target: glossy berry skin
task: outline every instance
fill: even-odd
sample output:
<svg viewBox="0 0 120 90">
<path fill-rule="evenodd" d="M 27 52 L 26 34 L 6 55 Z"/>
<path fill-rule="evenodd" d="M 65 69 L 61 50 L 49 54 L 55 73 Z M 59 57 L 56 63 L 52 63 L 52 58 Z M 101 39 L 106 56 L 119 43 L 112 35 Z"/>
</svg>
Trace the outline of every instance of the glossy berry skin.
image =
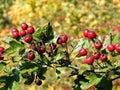
<svg viewBox="0 0 120 90">
<path fill-rule="evenodd" d="M 30 43 L 33 39 L 31 35 L 27 35 L 26 37 L 25 35 L 24 41 L 28 43 Z"/>
<path fill-rule="evenodd" d="M 90 57 L 88 57 L 83 61 L 83 65 L 84 64 L 92 65 L 94 61 L 94 59 L 91 55 Z"/>
<path fill-rule="evenodd" d="M 110 43 L 107 47 L 107 49 L 111 52 L 115 50 L 115 45 L 111 44 Z"/>
<path fill-rule="evenodd" d="M 34 28 L 31 26 L 30 25 L 27 29 L 27 33 L 29 34 L 33 34 L 34 32 Z"/>
<path fill-rule="evenodd" d="M 94 59 L 99 59 L 100 55 L 101 55 L 100 52 L 94 52 L 92 55 Z"/>
<path fill-rule="evenodd" d="M 117 43 L 115 46 L 115 50 L 119 53 L 120 53 L 120 43 Z"/>
<path fill-rule="evenodd" d="M 66 35 L 62 35 L 61 37 L 62 43 L 66 43 L 68 39 L 68 36 Z"/>
<path fill-rule="evenodd" d="M 14 28 L 12 29 L 12 33 L 15 32 L 19 32 L 18 29 Z"/>
<path fill-rule="evenodd" d="M 39 53 L 41 54 L 45 52 L 46 50 L 44 46 L 40 46 L 40 48 L 38 50 Z"/>
<path fill-rule="evenodd" d="M 87 55 L 87 50 L 84 48 L 82 48 L 79 52 L 80 57 L 81 56 L 83 56 Z"/>
<path fill-rule="evenodd" d="M 94 43 L 94 47 L 98 50 L 100 50 L 102 47 L 103 46 L 101 41 L 98 41 Z"/>
<path fill-rule="evenodd" d="M 3 54 L 5 50 L 4 48 L 0 46 L 0 53 Z"/>
<path fill-rule="evenodd" d="M 89 39 L 92 39 L 96 38 L 96 33 L 93 31 L 89 31 L 87 36 L 88 36 Z"/>
<path fill-rule="evenodd" d="M 36 85 L 40 86 L 42 83 L 43 82 L 39 79 L 35 79 L 35 81 Z"/>
<path fill-rule="evenodd" d="M 61 38 L 59 37 L 57 40 L 57 44 L 62 44 L 63 43 Z"/>
<path fill-rule="evenodd" d="M 13 38 L 17 39 L 18 37 L 19 39 L 19 32 L 13 32 L 12 34 Z"/>
<path fill-rule="evenodd" d="M 29 52 L 28 53 L 27 57 L 29 60 L 33 60 L 35 58 L 35 54 L 31 51 Z"/>
<path fill-rule="evenodd" d="M 26 35 L 26 34 L 25 30 L 21 30 L 19 33 L 20 36 L 22 37 Z"/>
<path fill-rule="evenodd" d="M 100 60 L 103 62 L 105 62 L 107 59 L 107 55 L 105 54 L 101 54 L 100 56 Z"/>
<path fill-rule="evenodd" d="M 22 23 L 21 26 L 22 29 L 25 30 L 29 27 L 28 26 L 26 23 Z"/>
<path fill-rule="evenodd" d="M 87 28 L 85 31 L 84 29 L 83 35 L 86 37 L 88 37 L 89 30 Z"/>
</svg>

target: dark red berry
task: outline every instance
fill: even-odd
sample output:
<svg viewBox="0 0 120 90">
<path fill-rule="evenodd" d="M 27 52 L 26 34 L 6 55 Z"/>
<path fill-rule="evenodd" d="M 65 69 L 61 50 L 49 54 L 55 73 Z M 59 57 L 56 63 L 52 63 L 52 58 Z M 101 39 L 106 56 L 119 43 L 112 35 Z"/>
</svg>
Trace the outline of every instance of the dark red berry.
<svg viewBox="0 0 120 90">
<path fill-rule="evenodd" d="M 84 35 L 86 37 L 88 37 L 89 30 L 88 29 L 84 30 L 83 36 Z"/>
<path fill-rule="evenodd" d="M 26 34 L 25 30 L 21 30 L 19 33 L 20 36 L 22 37 L 26 35 Z"/>
<path fill-rule="evenodd" d="M 96 33 L 93 31 L 89 31 L 88 34 L 88 38 L 91 39 L 95 38 L 96 37 Z"/>
<path fill-rule="evenodd" d="M 12 34 L 13 38 L 17 39 L 19 36 L 19 32 L 13 32 Z"/>
<path fill-rule="evenodd" d="M 62 44 L 63 43 L 61 38 L 59 37 L 57 40 L 57 44 Z"/>
<path fill-rule="evenodd" d="M 4 49 L 4 48 L 0 46 L 0 53 L 3 54 L 5 50 Z"/>
<path fill-rule="evenodd" d="M 87 57 L 83 62 L 83 64 L 87 64 L 92 65 L 94 61 L 94 59 L 91 55 L 90 57 Z"/>
<path fill-rule="evenodd" d="M 40 46 L 40 48 L 38 50 L 39 53 L 41 54 L 45 52 L 46 51 L 44 46 Z"/>
<path fill-rule="evenodd" d="M 100 52 L 94 52 L 92 55 L 94 59 L 99 59 L 100 55 L 101 55 Z"/>
<path fill-rule="evenodd" d="M 22 29 L 25 30 L 29 27 L 28 26 L 26 23 L 22 23 L 21 26 Z"/>
<path fill-rule="evenodd" d="M 68 39 L 68 36 L 66 35 L 62 35 L 61 37 L 62 43 L 66 43 Z"/>
<path fill-rule="evenodd" d="M 83 56 L 87 55 L 87 50 L 84 48 L 82 48 L 79 52 L 80 57 L 81 56 Z"/>
<path fill-rule="evenodd" d="M 34 52 L 30 51 L 29 50 L 27 57 L 29 60 L 33 60 L 35 57 L 35 56 Z"/>
<path fill-rule="evenodd" d="M 52 50 L 56 48 L 56 44 L 52 43 L 49 44 L 50 48 L 51 50 L 52 48 Z"/>
<path fill-rule="evenodd" d="M 115 45 L 111 44 L 110 43 L 107 47 L 107 49 L 111 52 L 115 50 Z"/>
<path fill-rule="evenodd" d="M 101 46 L 103 46 L 101 41 L 98 41 L 94 43 L 94 47 L 99 50 L 103 47 Z"/>
<path fill-rule="evenodd" d="M 2 54 L 0 54 L 0 60 L 3 60 L 4 58 Z"/>
<path fill-rule="evenodd" d="M 12 29 L 12 33 L 15 32 L 19 32 L 18 29 L 14 28 Z"/>
<path fill-rule="evenodd" d="M 33 26 L 29 26 L 27 29 L 27 33 L 30 34 L 34 33 L 34 29 Z"/>
<path fill-rule="evenodd" d="M 115 50 L 119 53 L 120 53 L 120 43 L 117 43 L 115 46 Z"/>
<path fill-rule="evenodd" d="M 38 79 L 35 79 L 36 86 L 37 84 L 38 86 L 42 84 L 42 81 L 41 80 L 37 78 Z"/>
<path fill-rule="evenodd" d="M 25 36 L 24 40 L 26 41 L 24 42 L 30 43 L 33 39 L 31 35 L 26 35 L 28 36 Z"/>
<path fill-rule="evenodd" d="M 107 55 L 105 54 L 101 54 L 100 56 L 100 60 L 103 62 L 105 62 L 107 59 Z"/>
</svg>

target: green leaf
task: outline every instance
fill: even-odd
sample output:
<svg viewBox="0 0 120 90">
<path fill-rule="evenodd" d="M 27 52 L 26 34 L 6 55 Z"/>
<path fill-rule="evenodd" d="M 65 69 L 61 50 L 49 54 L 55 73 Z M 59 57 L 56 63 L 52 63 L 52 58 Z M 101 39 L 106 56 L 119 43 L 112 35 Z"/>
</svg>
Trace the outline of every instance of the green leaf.
<svg viewBox="0 0 120 90">
<path fill-rule="evenodd" d="M 16 62 L 21 60 L 23 58 L 19 56 L 14 56 L 12 59 L 13 62 Z"/>
<path fill-rule="evenodd" d="M 2 62 L 0 62 L 0 72 L 3 71 L 6 65 L 6 63 Z"/>
<path fill-rule="evenodd" d="M 15 40 L 11 37 L 13 36 L 9 36 L 5 38 L 4 37 L 3 42 L 4 42 L 8 44 L 13 40 Z"/>
<path fill-rule="evenodd" d="M 55 62 L 56 61 L 61 60 L 63 58 L 63 54 L 62 56 L 60 53 L 58 54 L 54 57 Z"/>
<path fill-rule="evenodd" d="M 118 42 L 119 40 L 119 34 L 115 34 L 117 35 L 113 36 L 112 43 L 114 44 Z"/>
<path fill-rule="evenodd" d="M 32 74 L 27 77 L 25 82 L 23 83 L 27 85 L 33 84 L 32 83 L 34 80 L 35 75 L 32 73 L 30 73 Z"/>
<path fill-rule="evenodd" d="M 12 89 L 10 90 L 18 90 L 18 87 L 19 83 L 15 81 L 14 81 L 12 85 Z"/>
<path fill-rule="evenodd" d="M 74 90 L 82 90 L 80 86 L 81 85 L 77 85 L 73 86 Z"/>
<path fill-rule="evenodd" d="M 11 54 L 15 52 L 15 49 L 11 47 L 6 49 L 4 54 L 7 54 L 5 55 Z"/>
</svg>

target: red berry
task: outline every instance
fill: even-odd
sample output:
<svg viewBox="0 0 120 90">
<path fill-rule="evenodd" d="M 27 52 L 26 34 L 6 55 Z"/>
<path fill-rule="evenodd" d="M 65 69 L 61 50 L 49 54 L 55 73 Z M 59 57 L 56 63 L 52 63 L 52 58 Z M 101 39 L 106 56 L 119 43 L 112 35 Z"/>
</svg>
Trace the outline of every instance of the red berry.
<svg viewBox="0 0 120 90">
<path fill-rule="evenodd" d="M 12 33 L 15 32 L 19 32 L 18 29 L 14 28 L 12 29 Z"/>
<path fill-rule="evenodd" d="M 30 51 L 29 50 L 27 57 L 29 60 L 33 60 L 35 57 L 35 56 L 34 52 Z"/>
<path fill-rule="evenodd" d="M 105 54 L 101 54 L 100 56 L 100 60 L 103 62 L 105 62 L 107 59 L 107 55 Z"/>
<path fill-rule="evenodd" d="M 120 53 L 120 43 L 117 43 L 115 46 L 116 51 L 119 53 Z"/>
<path fill-rule="evenodd" d="M 12 34 L 13 38 L 17 39 L 19 36 L 19 32 L 13 32 Z"/>
<path fill-rule="evenodd" d="M 66 43 L 68 39 L 68 36 L 66 35 L 62 35 L 61 37 L 62 43 Z"/>
<path fill-rule="evenodd" d="M 110 43 L 107 47 L 107 49 L 111 52 L 115 50 L 115 45 L 111 44 Z"/>
<path fill-rule="evenodd" d="M 4 48 L 0 46 L 0 53 L 3 54 L 5 50 L 4 49 Z"/>
<path fill-rule="evenodd" d="M 34 28 L 31 26 L 30 25 L 27 29 L 27 33 L 30 34 L 34 33 Z"/>
<path fill-rule="evenodd" d="M 42 84 L 42 81 L 39 79 L 35 79 L 36 86 L 37 84 L 38 86 Z"/>
<path fill-rule="evenodd" d="M 96 37 L 96 33 L 93 31 L 89 31 L 87 36 L 88 36 L 89 39 L 92 39 Z"/>
<path fill-rule="evenodd" d="M 88 29 L 84 30 L 84 33 L 83 33 L 85 37 L 88 37 L 89 30 Z"/>
<path fill-rule="evenodd" d="M 39 53 L 41 54 L 45 52 L 46 51 L 44 46 L 40 46 L 40 48 L 38 50 Z"/>
<path fill-rule="evenodd" d="M 21 26 L 22 29 L 25 30 L 29 27 L 28 26 L 26 23 L 22 23 Z"/>
<path fill-rule="evenodd" d="M 24 40 L 26 41 L 24 42 L 30 43 L 33 39 L 31 35 L 26 35 L 28 36 L 25 36 Z"/>
<path fill-rule="evenodd" d="M 59 37 L 57 40 L 57 44 L 62 44 L 63 43 L 61 38 Z"/>
<path fill-rule="evenodd" d="M 83 62 L 83 64 L 87 64 L 92 65 L 94 61 L 94 59 L 91 55 L 90 57 L 87 57 Z"/>
<path fill-rule="evenodd" d="M 98 41 L 94 43 L 94 47 L 99 50 L 103 47 L 101 46 L 103 46 L 101 41 Z"/>
<path fill-rule="evenodd" d="M 99 59 L 100 55 L 101 55 L 100 52 L 94 52 L 92 55 L 94 59 Z"/>
<path fill-rule="evenodd" d="M 26 35 L 26 34 L 25 30 L 21 30 L 19 33 L 20 36 L 22 37 Z"/>
<path fill-rule="evenodd" d="M 81 56 L 83 56 L 87 55 L 87 50 L 84 48 L 82 48 L 79 52 L 80 57 Z"/>
</svg>

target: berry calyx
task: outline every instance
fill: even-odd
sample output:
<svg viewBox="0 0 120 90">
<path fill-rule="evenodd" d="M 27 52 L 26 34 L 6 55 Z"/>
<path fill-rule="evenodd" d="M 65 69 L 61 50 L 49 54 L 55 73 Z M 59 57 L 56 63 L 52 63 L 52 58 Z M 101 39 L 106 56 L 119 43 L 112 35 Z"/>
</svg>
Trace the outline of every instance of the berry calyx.
<svg viewBox="0 0 120 90">
<path fill-rule="evenodd" d="M 103 47 L 101 46 L 103 46 L 101 41 L 98 41 L 94 43 L 94 47 L 99 50 Z"/>
<path fill-rule="evenodd" d="M 94 39 L 96 37 L 96 33 L 93 31 L 89 31 L 87 35 L 89 39 Z"/>
<path fill-rule="evenodd" d="M 21 30 L 19 33 L 20 36 L 22 37 L 26 35 L 26 34 L 25 30 Z"/>
<path fill-rule="evenodd" d="M 100 55 L 100 59 L 103 63 L 104 62 L 107 60 L 107 54 L 102 54 Z"/>
<path fill-rule="evenodd" d="M 41 54 L 45 52 L 46 51 L 44 46 L 40 46 L 40 48 L 38 50 L 39 53 Z"/>
<path fill-rule="evenodd" d="M 19 36 L 19 32 L 13 32 L 12 34 L 13 38 L 17 39 Z"/>
<path fill-rule="evenodd" d="M 33 51 L 29 51 L 27 57 L 29 60 L 33 60 L 35 57 L 35 55 Z"/>
<path fill-rule="evenodd" d="M 0 53 L 3 54 L 5 50 L 4 48 L 0 46 Z"/>
<path fill-rule="evenodd" d="M 115 46 L 115 50 L 119 53 L 120 53 L 120 43 L 117 43 Z"/>
<path fill-rule="evenodd" d="M 35 78 L 35 81 L 36 85 L 40 86 L 42 83 L 42 81 L 41 80 L 37 78 L 36 80 Z"/>
<path fill-rule="evenodd" d="M 62 44 L 63 43 L 61 38 L 59 37 L 57 40 L 57 44 Z"/>
<path fill-rule="evenodd" d="M 107 47 L 107 49 L 111 52 L 115 50 L 115 45 L 111 44 L 110 43 Z"/>
<path fill-rule="evenodd" d="M 83 56 L 87 55 L 87 50 L 84 48 L 82 48 L 79 52 L 80 57 L 81 56 Z"/>
<path fill-rule="evenodd" d="M 89 30 L 87 28 L 85 31 L 84 29 L 83 35 L 86 37 L 88 37 Z"/>
<path fill-rule="evenodd" d="M 34 32 L 34 27 L 33 26 L 29 26 L 27 29 L 27 33 L 29 34 L 33 34 Z"/>
<path fill-rule="evenodd" d="M 19 32 L 17 28 L 13 28 L 12 30 L 12 34 L 14 32 Z"/>
<path fill-rule="evenodd" d="M 62 43 L 66 43 L 68 39 L 68 36 L 66 35 L 62 35 L 61 37 Z"/>
<path fill-rule="evenodd" d="M 100 55 L 101 55 L 100 52 L 94 52 L 92 55 L 94 59 L 99 59 Z"/>
<path fill-rule="evenodd" d="M 91 55 L 90 57 L 87 57 L 83 62 L 83 64 L 87 64 L 92 65 L 94 61 L 94 59 Z"/>
<path fill-rule="evenodd" d="M 28 43 L 30 43 L 33 39 L 31 35 L 27 35 L 26 37 L 25 35 L 24 41 Z"/>
<path fill-rule="evenodd" d="M 26 23 L 22 23 L 21 26 L 22 29 L 25 30 L 29 27 L 28 26 Z"/>
</svg>

